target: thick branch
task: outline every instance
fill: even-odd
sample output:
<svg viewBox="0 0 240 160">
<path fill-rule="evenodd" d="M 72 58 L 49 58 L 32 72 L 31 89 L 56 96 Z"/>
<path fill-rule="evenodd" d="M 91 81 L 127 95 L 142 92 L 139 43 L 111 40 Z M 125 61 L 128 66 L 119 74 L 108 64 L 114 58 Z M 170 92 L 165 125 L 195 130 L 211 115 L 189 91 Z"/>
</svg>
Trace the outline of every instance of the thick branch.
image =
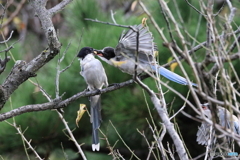
<svg viewBox="0 0 240 160">
<path fill-rule="evenodd" d="M 182 142 L 177 132 L 174 128 L 174 126 L 172 122 L 171 122 L 167 113 L 167 110 L 160 104 L 160 100 L 159 100 L 154 92 L 148 88 L 148 86 L 144 84 L 137 78 L 137 81 L 143 89 L 145 89 L 150 96 L 151 98 L 151 100 L 159 115 L 163 123 L 166 128 L 168 133 L 171 137 L 174 143 L 178 154 L 180 159 L 182 160 L 186 160 L 189 159 L 187 155 L 186 151 Z"/>
<path fill-rule="evenodd" d="M 18 87 L 19 86 L 29 78 L 37 75 L 34 73 L 36 72 L 43 66 L 52 59 L 59 53 L 61 46 L 51 19 L 52 18 L 50 12 L 45 8 L 46 2 L 41 0 L 30 0 L 30 2 L 35 10 L 38 17 L 40 21 L 45 34 L 47 38 L 49 47 L 49 51 L 44 51 L 35 58 L 28 63 L 27 64 L 23 61 L 18 61 L 2 85 L 0 93 L 4 93 L 5 94 L 0 94 L 1 103 L 0 104 L 0 109 L 2 108 L 10 96 Z"/>
<path fill-rule="evenodd" d="M 71 97 L 66 99 L 62 101 L 60 99 L 56 99 L 51 102 L 40 104 L 36 104 L 23 106 L 5 113 L 0 114 L 0 121 L 2 121 L 16 116 L 25 113 L 29 112 L 42 111 L 52 109 L 56 109 L 63 108 L 82 97 L 87 97 L 99 94 L 99 90 L 94 90 L 96 91 L 88 91 L 86 92 L 84 91 L 76 94 Z M 128 80 L 128 81 L 117 84 L 101 90 L 101 93 L 104 93 L 116 90 L 123 87 L 127 86 L 134 83 L 133 80 Z M 1 96 L 1 91 L 0 94 Z M 143 78 L 145 78 L 144 76 Z M 0 87 L 1 89 L 1 85 Z"/>
<path fill-rule="evenodd" d="M 2 92 L 4 92 L 4 99 L 6 100 L 1 102 L 3 103 L 0 103 L 0 109 L 2 108 L 10 96 L 18 87 L 19 86 L 29 78 L 32 77 L 36 76 L 36 74 L 35 72 L 37 71 L 54 57 L 58 52 L 55 52 L 51 54 L 48 50 L 47 52 L 44 51 L 39 55 L 28 63 L 21 61 L 20 60 L 16 62 L 12 70 L 2 85 L 2 88 L 0 88 L 1 89 L 3 89 Z"/>
<path fill-rule="evenodd" d="M 43 111 L 49 109 L 55 109 L 53 108 L 59 104 L 59 99 L 57 99 L 51 102 L 40 104 L 28 105 L 20 107 L 16 109 L 14 109 L 8 112 L 0 114 L 0 121 L 2 121 L 21 114 L 29 112 L 39 111 Z"/>
<path fill-rule="evenodd" d="M 30 2 L 35 10 L 38 17 L 40 21 L 46 37 L 47 37 L 48 43 L 49 46 L 51 51 L 56 49 L 60 49 L 61 44 L 60 43 L 58 39 L 57 35 L 52 22 L 52 16 L 50 12 L 50 11 L 45 8 L 45 2 L 41 0 L 30 0 Z"/>
<path fill-rule="evenodd" d="M 32 77 L 36 76 L 37 75 L 33 72 L 27 71 L 25 68 L 26 61 L 17 60 L 15 64 L 10 73 L 2 85 L 2 87 L 0 89 L 3 89 L 0 91 L 4 93 L 5 94 L 0 95 L 4 97 L 4 101 L 2 101 L 0 105 L 0 109 L 1 109 L 7 100 L 10 96 L 18 87 L 21 84 L 29 78 Z M 2 97 L 1 99 L 3 99 Z"/>
</svg>

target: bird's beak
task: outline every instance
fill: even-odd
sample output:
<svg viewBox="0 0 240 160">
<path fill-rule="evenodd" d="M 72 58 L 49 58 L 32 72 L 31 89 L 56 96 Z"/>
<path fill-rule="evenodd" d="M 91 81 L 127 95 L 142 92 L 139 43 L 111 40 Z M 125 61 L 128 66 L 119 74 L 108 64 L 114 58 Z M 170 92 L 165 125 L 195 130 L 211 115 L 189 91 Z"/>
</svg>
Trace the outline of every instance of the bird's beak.
<svg viewBox="0 0 240 160">
<path fill-rule="evenodd" d="M 93 52 L 95 55 L 102 56 L 103 58 L 103 52 L 100 50 L 98 50 L 94 49 Z"/>
<path fill-rule="evenodd" d="M 203 105 L 202 103 L 202 108 L 203 110 L 207 110 L 208 108 L 208 103 L 204 103 Z"/>
</svg>

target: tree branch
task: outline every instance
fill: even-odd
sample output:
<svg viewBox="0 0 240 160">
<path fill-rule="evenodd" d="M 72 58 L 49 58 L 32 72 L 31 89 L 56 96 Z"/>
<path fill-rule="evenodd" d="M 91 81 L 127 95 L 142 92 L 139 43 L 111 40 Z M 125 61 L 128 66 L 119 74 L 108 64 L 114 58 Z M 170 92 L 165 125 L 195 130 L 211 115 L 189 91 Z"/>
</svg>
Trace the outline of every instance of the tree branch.
<svg viewBox="0 0 240 160">
<path fill-rule="evenodd" d="M 56 109 L 63 108 L 82 97 L 87 97 L 99 94 L 99 90 L 95 90 L 93 91 L 84 91 L 76 94 L 64 100 L 61 100 L 61 98 L 57 98 L 50 102 L 45 103 L 41 104 L 36 104 L 23 106 L 5 113 L 0 114 L 0 121 L 2 121 L 16 116 L 25 113 L 29 112 L 42 111 L 52 109 Z M 119 89 L 120 88 L 127 86 L 134 83 L 133 80 L 128 80 L 128 81 L 120 83 L 116 85 L 111 86 L 107 88 L 105 88 L 101 90 L 101 94 Z M 0 86 L 0 91 L 1 91 L 1 87 Z M 1 92 L 0 93 L 1 96 Z"/>
<path fill-rule="evenodd" d="M 50 9 L 49 8 L 49 12 L 52 14 L 50 15 L 53 15 L 63 10 L 67 5 L 73 1 L 74 0 L 64 0 L 62 1 L 55 6 Z"/>
<path fill-rule="evenodd" d="M 43 111 L 49 109 L 56 109 L 55 106 L 57 106 L 59 103 L 60 99 L 56 99 L 51 102 L 49 102 L 41 104 L 28 105 L 20 107 L 16 109 L 14 109 L 8 112 L 0 114 L 0 121 L 1 121 L 14 117 L 18 115 L 20 115 L 24 113 L 38 111 Z"/>
<path fill-rule="evenodd" d="M 177 133 L 178 132 L 174 129 L 174 125 L 171 122 L 167 113 L 167 111 L 160 103 L 160 101 L 152 90 L 150 90 L 148 86 L 141 82 L 139 78 L 137 77 L 136 76 L 136 80 L 139 85 L 148 93 L 151 98 L 151 100 L 159 115 L 162 121 L 174 143 L 179 157 L 181 160 L 185 160 L 189 159 L 188 157 L 182 141 Z"/>
<path fill-rule="evenodd" d="M 237 52 L 237 53 L 230 55 L 226 57 L 216 57 L 210 56 L 208 59 L 209 62 L 211 63 L 215 63 L 219 61 L 223 62 L 227 62 L 235 60 L 240 58 L 240 52 Z"/>
<path fill-rule="evenodd" d="M 8 42 L 11 38 L 14 31 L 11 31 L 10 36 L 9 35 L 8 39 L 5 40 L 0 42 L 0 44 L 2 44 Z M 2 50 L 1 52 L 3 52 Z"/>
<path fill-rule="evenodd" d="M 21 10 L 23 6 L 26 1 L 27 0 L 21 0 L 21 2 L 19 2 L 15 11 L 11 14 L 9 18 L 8 17 L 5 23 L 3 23 L 2 28 L 6 27 L 11 21 L 12 23 L 12 21 L 18 14 Z"/>
<path fill-rule="evenodd" d="M 190 55 L 194 53 L 200 49 L 203 49 L 201 48 L 206 47 L 207 41 L 206 41 L 204 42 L 203 42 L 197 45 L 190 50 L 188 52 L 189 56 Z M 174 60 L 170 62 L 163 65 L 161 66 L 165 67 L 168 67 L 173 63 L 177 62 L 177 60 Z M 233 32 L 235 33 L 229 33 L 228 36 L 232 36 L 234 34 L 239 34 L 240 32 L 240 26 L 238 29 Z M 180 56 L 177 58 L 180 60 L 184 59 Z M 216 38 L 219 39 L 223 36 L 219 36 L 219 37 Z M 240 39 L 239 37 L 238 41 Z M 213 41 L 213 39 L 210 40 Z"/>
<path fill-rule="evenodd" d="M 34 73 L 36 72 L 43 66 L 52 59 L 59 53 L 61 46 L 51 19 L 52 18 L 50 13 L 45 7 L 46 3 L 44 1 L 40 0 L 30 0 L 30 2 L 35 10 L 38 17 L 40 21 L 45 34 L 47 38 L 49 47 L 49 51 L 44 51 L 35 58 L 28 63 L 26 63 L 23 61 L 18 61 L 15 65 L 10 73 L 2 85 L 0 93 L 5 93 L 0 95 L 4 97 L 0 97 L 2 103 L 0 105 L 0 109 L 2 108 L 10 96 L 18 87 L 20 85 L 24 82 L 29 78 L 37 75 Z"/>
</svg>

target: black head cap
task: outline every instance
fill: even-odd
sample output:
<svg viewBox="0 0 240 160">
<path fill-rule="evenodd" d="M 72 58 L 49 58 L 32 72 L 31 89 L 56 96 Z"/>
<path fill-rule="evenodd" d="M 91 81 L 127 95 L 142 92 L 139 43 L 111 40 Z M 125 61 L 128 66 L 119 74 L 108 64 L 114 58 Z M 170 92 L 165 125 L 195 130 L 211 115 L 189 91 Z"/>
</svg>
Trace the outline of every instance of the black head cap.
<svg viewBox="0 0 240 160">
<path fill-rule="evenodd" d="M 98 55 L 103 57 L 109 60 L 110 59 L 114 57 L 115 57 L 115 53 L 114 48 L 110 47 L 105 47 L 102 51 L 98 50 L 95 50 L 97 54 Z"/>
<path fill-rule="evenodd" d="M 209 109 L 209 103 L 206 103 L 202 104 L 202 109 L 205 110 Z"/>
<path fill-rule="evenodd" d="M 85 47 L 81 49 L 78 54 L 77 57 L 84 59 L 86 55 L 93 53 L 93 48 L 89 47 Z"/>
<path fill-rule="evenodd" d="M 115 53 L 114 48 L 108 47 L 107 47 L 103 49 L 103 52 L 110 58 L 108 59 L 115 57 Z"/>
</svg>

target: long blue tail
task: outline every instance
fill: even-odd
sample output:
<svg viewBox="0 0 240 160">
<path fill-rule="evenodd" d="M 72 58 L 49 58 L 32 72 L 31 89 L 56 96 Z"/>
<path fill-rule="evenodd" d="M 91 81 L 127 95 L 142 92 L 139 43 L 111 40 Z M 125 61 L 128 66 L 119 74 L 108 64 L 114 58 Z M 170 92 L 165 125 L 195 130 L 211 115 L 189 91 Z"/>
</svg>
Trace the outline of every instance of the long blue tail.
<svg viewBox="0 0 240 160">
<path fill-rule="evenodd" d="M 90 97 L 91 109 L 91 115 L 92 131 L 92 150 L 95 151 L 95 150 L 98 151 L 100 150 L 100 145 L 98 133 L 98 130 L 100 126 L 101 120 L 101 112 L 100 114 L 101 106 L 101 99 L 100 95 L 94 95 L 96 96 L 92 96 Z"/>
<path fill-rule="evenodd" d="M 186 79 L 167 69 L 163 67 L 159 66 L 158 65 L 156 70 L 156 66 L 152 65 L 151 64 L 151 68 L 155 71 L 159 73 L 159 74 L 172 81 L 183 85 L 187 85 L 188 83 Z M 194 83 L 192 83 L 190 84 L 197 87 L 198 85 Z"/>
</svg>

